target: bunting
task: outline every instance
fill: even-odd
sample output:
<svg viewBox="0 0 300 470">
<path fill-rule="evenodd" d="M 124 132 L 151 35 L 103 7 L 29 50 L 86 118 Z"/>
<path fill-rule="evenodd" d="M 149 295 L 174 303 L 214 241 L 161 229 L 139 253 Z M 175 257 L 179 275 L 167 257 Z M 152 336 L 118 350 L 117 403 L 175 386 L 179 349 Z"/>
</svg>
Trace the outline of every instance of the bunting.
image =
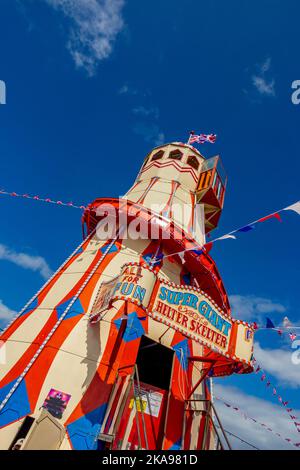
<svg viewBox="0 0 300 470">
<path fill-rule="evenodd" d="M 300 214 L 300 201 L 299 201 L 281 210 L 290 210 L 296 212 L 299 216 Z"/>
<path fill-rule="evenodd" d="M 287 316 L 285 316 L 283 320 L 283 327 L 286 328 L 290 328 L 292 327 L 292 323 L 291 322 Z"/>
<path fill-rule="evenodd" d="M 222 241 L 228 239 L 236 239 L 237 237 L 236 235 L 240 233 L 246 233 L 255 229 L 258 224 L 274 218 L 279 221 L 282 222 L 280 214 L 283 211 L 292 211 L 300 215 L 300 200 L 294 204 L 262 217 L 248 224 L 238 228 L 211 241 L 202 246 L 201 249 L 195 249 L 195 247 L 189 248 L 184 249 L 179 252 L 175 252 L 164 256 L 163 258 L 172 258 L 176 255 L 180 255 L 180 257 L 183 261 L 183 258 L 184 253 L 189 252 L 194 252 L 197 256 L 210 251 L 214 243 L 218 241 Z"/>
<path fill-rule="evenodd" d="M 267 329 L 272 328 L 270 329 L 275 329 L 275 326 L 272 321 L 268 318 L 266 318 L 266 327 Z"/>
<path fill-rule="evenodd" d="M 288 414 L 293 423 L 296 428 L 297 432 L 300 433 L 300 420 L 296 415 L 292 414 L 293 410 L 292 408 L 286 408 L 289 403 L 289 402 L 283 399 L 281 395 L 278 393 L 278 389 L 273 385 L 267 376 L 266 372 L 263 369 L 257 362 L 257 361 L 254 357 L 253 359 L 253 364 L 257 365 L 255 372 L 256 374 L 260 373 L 262 374 L 260 378 L 261 382 L 265 382 L 266 378 L 267 379 L 266 386 L 266 388 L 269 388 L 271 384 L 272 386 L 272 395 L 276 397 L 277 397 L 278 401 L 284 408 Z M 297 447 L 300 447 L 300 443 L 297 443 Z"/>
<path fill-rule="evenodd" d="M 278 437 L 279 437 L 285 441 L 298 448 L 300 447 L 300 442 L 293 442 L 291 438 L 288 438 L 283 436 L 279 433 L 274 430 L 269 426 L 248 415 L 238 407 L 229 403 L 222 398 L 218 396 L 215 396 L 215 399 L 221 402 L 228 408 L 232 409 L 242 415 L 244 419 L 251 421 L 264 428 L 268 431 L 274 434 Z"/>
<path fill-rule="evenodd" d="M 236 238 L 234 234 L 237 233 L 245 233 L 255 229 L 256 228 L 256 224 L 262 223 L 266 221 L 274 218 L 280 222 L 282 222 L 281 218 L 280 213 L 287 210 L 293 211 L 300 215 L 300 201 L 297 202 L 289 206 L 272 213 L 266 215 L 248 224 L 230 232 L 227 234 L 217 238 L 210 243 L 214 243 L 216 241 L 222 240 L 230 238 Z"/>
<path fill-rule="evenodd" d="M 287 318 L 289 317 L 284 317 L 283 322 L 282 321 L 283 326 L 280 328 L 276 327 L 271 319 L 267 317 L 266 319 L 266 323 L 265 327 L 261 327 L 255 322 L 251 325 L 253 326 L 255 330 L 259 330 L 259 331 L 268 329 L 276 331 L 281 337 L 283 334 L 288 332 L 289 337 L 292 342 L 297 338 L 297 334 L 293 331 L 291 331 L 293 332 L 287 331 L 291 329 L 295 330 L 300 328 L 300 326 L 296 326 L 292 324 L 292 322 Z"/>
<path fill-rule="evenodd" d="M 64 206 L 71 207 L 76 209 L 85 210 L 87 209 L 87 207 L 83 205 L 77 205 L 70 201 L 71 202 L 63 202 L 59 200 L 54 200 L 50 198 L 42 198 L 37 195 L 33 196 L 25 193 L 26 194 L 21 194 L 14 192 L 10 192 L 3 190 L 5 189 L 0 189 L 0 194 L 9 196 L 40 201 L 41 202 L 59 205 Z"/>
</svg>

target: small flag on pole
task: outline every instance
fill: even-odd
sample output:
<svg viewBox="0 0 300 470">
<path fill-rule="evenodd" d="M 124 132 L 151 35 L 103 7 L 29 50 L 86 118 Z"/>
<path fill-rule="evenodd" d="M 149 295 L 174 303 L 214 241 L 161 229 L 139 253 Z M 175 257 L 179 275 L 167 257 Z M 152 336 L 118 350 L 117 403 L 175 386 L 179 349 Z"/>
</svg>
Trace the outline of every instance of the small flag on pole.
<svg viewBox="0 0 300 470">
<path fill-rule="evenodd" d="M 188 142 L 188 144 L 196 143 L 203 144 L 207 142 L 211 143 L 211 144 L 215 143 L 216 139 L 216 134 L 195 134 L 193 130 L 192 132 L 191 130 Z"/>
</svg>

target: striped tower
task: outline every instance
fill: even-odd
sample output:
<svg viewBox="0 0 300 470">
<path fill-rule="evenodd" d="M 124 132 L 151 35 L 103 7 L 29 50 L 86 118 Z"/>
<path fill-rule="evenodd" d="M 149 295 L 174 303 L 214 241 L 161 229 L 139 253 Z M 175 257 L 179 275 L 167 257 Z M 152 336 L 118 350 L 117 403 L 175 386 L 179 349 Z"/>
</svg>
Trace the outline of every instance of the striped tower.
<svg viewBox="0 0 300 470">
<path fill-rule="evenodd" d="M 208 377 L 252 372 L 253 330 L 250 325 L 231 318 L 229 302 L 219 273 L 214 262 L 208 253 L 209 244 L 205 244 L 206 233 L 216 226 L 223 206 L 226 183 L 219 156 L 207 160 L 192 146 L 173 142 L 154 149 L 146 158 L 134 184 L 122 199 L 107 198 L 97 199 L 87 207 L 83 216 L 84 241 L 22 310 L 1 336 L 6 359 L 0 366 L 0 445 L 1 449 L 165 449 L 215 449 L 227 446 L 226 436 L 220 434 L 220 425 L 212 404 Z"/>
</svg>

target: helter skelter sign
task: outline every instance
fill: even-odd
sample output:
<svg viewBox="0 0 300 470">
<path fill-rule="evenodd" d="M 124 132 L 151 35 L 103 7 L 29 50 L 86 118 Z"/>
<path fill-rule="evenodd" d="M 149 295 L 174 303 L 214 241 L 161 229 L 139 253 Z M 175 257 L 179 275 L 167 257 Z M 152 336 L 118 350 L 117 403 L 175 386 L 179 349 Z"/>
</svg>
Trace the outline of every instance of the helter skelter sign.
<svg viewBox="0 0 300 470">
<path fill-rule="evenodd" d="M 99 293 L 104 289 L 110 300 L 110 304 L 117 300 L 127 300 L 140 306 L 153 319 L 160 322 L 190 338 L 208 347 L 214 351 L 236 362 L 242 362 L 251 366 L 251 357 L 253 349 L 253 330 L 250 324 L 234 319 L 226 314 L 200 289 L 186 285 L 176 285 L 160 278 L 149 265 L 141 265 L 137 263 L 130 263 L 123 266 L 120 274 L 111 285 L 111 290 L 108 295 L 107 285 L 99 287 Z M 97 312 L 92 308 L 91 321 L 97 319 Z"/>
<path fill-rule="evenodd" d="M 232 320 L 225 317 L 214 308 L 212 308 L 211 303 L 202 295 L 196 292 L 189 292 L 186 288 L 178 290 L 161 284 L 158 292 L 154 299 L 154 303 L 152 307 L 152 311 L 168 319 L 174 327 L 179 326 L 184 330 L 187 335 L 192 336 L 194 335 L 207 341 L 225 350 L 227 349 L 230 332 L 232 328 Z"/>
</svg>

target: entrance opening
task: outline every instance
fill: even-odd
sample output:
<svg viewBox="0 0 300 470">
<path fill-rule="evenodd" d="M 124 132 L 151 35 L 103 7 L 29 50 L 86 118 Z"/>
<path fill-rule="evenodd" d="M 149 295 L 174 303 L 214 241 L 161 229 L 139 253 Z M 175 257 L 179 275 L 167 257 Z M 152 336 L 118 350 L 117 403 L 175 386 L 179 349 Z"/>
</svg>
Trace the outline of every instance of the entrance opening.
<svg viewBox="0 0 300 470">
<path fill-rule="evenodd" d="M 145 336 L 142 336 L 136 363 L 138 368 L 140 381 L 164 390 L 169 390 L 174 352 L 170 349 L 152 340 Z"/>
<path fill-rule="evenodd" d="M 35 420 L 31 417 L 30 416 L 26 416 L 22 424 L 13 441 L 9 449 L 10 450 L 19 450 L 19 448 L 20 448 L 32 425 Z"/>
</svg>

